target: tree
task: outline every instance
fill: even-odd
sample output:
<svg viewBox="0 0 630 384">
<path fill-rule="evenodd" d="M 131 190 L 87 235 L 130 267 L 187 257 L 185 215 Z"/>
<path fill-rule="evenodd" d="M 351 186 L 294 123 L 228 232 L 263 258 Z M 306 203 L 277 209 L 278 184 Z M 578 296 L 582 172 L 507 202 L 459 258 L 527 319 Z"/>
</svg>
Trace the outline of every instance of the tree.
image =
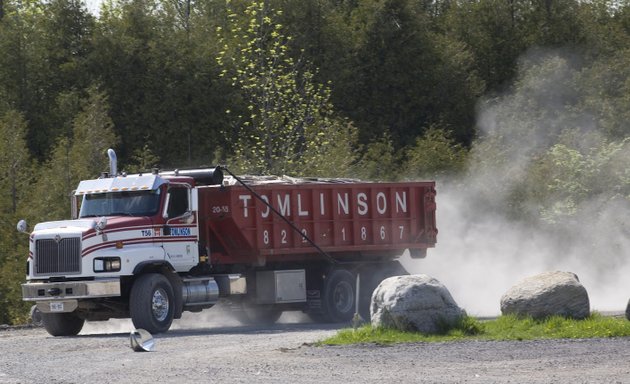
<svg viewBox="0 0 630 384">
<path fill-rule="evenodd" d="M 94 41 L 95 48 L 90 56 L 90 71 L 98 75 L 98 80 L 109 97 L 115 130 L 122 140 L 116 154 L 121 158 L 129 158 L 136 147 L 143 144 L 142 140 L 148 136 L 152 138 L 159 132 L 166 131 L 164 121 L 172 112 L 161 103 L 161 99 L 168 94 L 163 85 L 168 76 L 164 73 L 164 64 L 155 63 L 153 53 L 159 46 L 158 28 L 154 2 L 147 0 L 122 1 L 113 8 L 105 7 L 102 12 Z"/>
<path fill-rule="evenodd" d="M 130 172 L 145 172 L 154 168 L 158 166 L 160 158 L 151 150 L 150 144 L 145 142 L 145 145 L 141 148 L 135 150 L 131 158 L 131 162 L 126 170 Z"/>
<path fill-rule="evenodd" d="M 22 108 L 27 115 L 31 129 L 29 136 L 30 148 L 35 151 L 38 159 L 44 160 L 59 134 L 66 134 L 71 122 L 64 110 L 59 109 L 58 95 L 86 89 L 92 82 L 92 75 L 87 69 L 87 59 L 92 49 L 92 35 L 95 21 L 81 0 L 53 0 L 42 4 L 42 11 L 47 17 L 36 15 L 33 25 L 37 34 L 28 42 L 28 57 L 26 83 L 30 98 L 27 108 Z"/>
<path fill-rule="evenodd" d="M 583 43 L 585 37 L 582 24 L 578 17 L 581 6 L 581 2 L 576 0 L 538 0 L 530 3 L 526 17 L 529 23 L 528 27 L 527 36 L 530 42 L 536 45 L 551 47 L 565 47 L 577 46 Z"/>
<path fill-rule="evenodd" d="M 566 132 L 566 138 L 553 146 L 530 167 L 527 180 L 530 201 L 536 204 L 543 219 L 551 223 L 561 222 L 575 216 L 579 216 L 595 202 L 597 206 L 603 207 L 612 200 L 621 199 L 630 205 L 630 173 L 625 165 L 630 159 L 630 137 L 620 141 L 610 141 L 598 134 L 591 134 L 590 145 L 584 146 L 584 135 L 580 134 L 576 144 L 573 133 Z"/>
<path fill-rule="evenodd" d="M 576 77 L 577 89 L 581 97 L 579 104 L 580 109 L 594 114 L 599 127 L 606 136 L 610 138 L 621 139 L 630 136 L 630 128 L 627 123 L 630 118 L 630 70 L 627 63 L 630 58 L 630 49 L 624 49 L 597 59 L 591 64 L 583 68 Z"/>
<path fill-rule="evenodd" d="M 613 215 L 608 208 L 613 203 L 622 206 L 630 204 L 627 167 L 628 137 L 625 108 L 629 105 L 625 89 L 629 75 L 623 64 L 623 51 L 610 58 L 601 57 L 593 63 L 586 60 L 572 60 L 575 56 L 546 52 L 542 50 L 522 61 L 522 72 L 509 94 L 487 100 L 482 104 L 480 118 L 481 135 L 472 148 L 469 170 L 476 177 L 468 179 L 468 186 L 477 191 L 475 200 L 487 199 L 483 204 L 493 207 L 521 220 L 525 218 L 538 222 L 544 217 L 546 223 L 562 228 L 567 224 L 577 226 L 580 220 L 594 216 L 604 218 L 603 212 Z"/>
<path fill-rule="evenodd" d="M 353 35 L 352 59 L 345 79 L 339 83 L 343 97 L 335 97 L 338 107 L 354 121 L 360 129 L 361 142 L 366 143 L 378 138 L 385 132 L 389 133 L 396 148 L 401 148 L 421 134 L 423 129 L 433 124 L 445 124 L 452 127 L 454 138 L 459 142 L 469 143 L 472 138 L 474 123 L 474 100 L 483 88 L 473 68 L 473 58 L 466 46 L 447 36 L 439 35 L 433 15 L 423 3 L 407 0 L 390 0 L 382 1 L 370 0 L 362 2 L 352 11 L 350 19 Z"/>
<path fill-rule="evenodd" d="M 80 180 L 97 178 L 101 172 L 106 171 L 108 162 L 106 154 L 107 149 L 115 146 L 118 140 L 114 133 L 113 124 L 108 114 L 107 96 L 96 87 L 92 85 L 87 92 L 89 97 L 85 101 L 81 112 L 73 119 L 73 129 L 71 137 L 61 136 L 58 140 L 50 158 L 41 169 L 38 181 L 33 189 L 34 193 L 31 199 L 33 206 L 33 216 L 37 217 L 38 221 L 67 218 L 70 214 L 69 203 L 72 190 L 77 186 Z"/>
<path fill-rule="evenodd" d="M 90 71 L 96 75 L 109 97 L 112 119 L 121 142 L 117 152 L 121 160 L 131 161 L 134 154 L 149 142 L 155 151 L 158 147 L 162 165 L 176 167 L 198 165 L 208 161 L 223 141 L 229 142 L 231 138 L 224 138 L 217 132 L 227 124 L 224 112 L 231 101 L 229 87 L 224 79 L 218 79 L 219 70 L 214 58 L 218 49 L 214 27 L 217 23 L 218 16 L 210 13 L 220 6 L 215 2 L 208 3 L 171 1 L 160 3 L 148 0 L 135 0 L 123 2 L 102 12 L 94 41 L 95 49 L 90 56 Z M 189 7 L 191 12 L 184 20 L 178 11 Z"/>
<path fill-rule="evenodd" d="M 2 277 L 0 281 L 0 324 L 19 322 L 24 322 L 27 305 L 21 299 L 20 285 L 24 276 L 23 268 L 28 252 L 28 238 L 16 233 L 15 226 L 18 220 L 20 206 L 24 204 L 28 187 L 31 181 L 31 162 L 26 143 L 27 124 L 22 115 L 15 111 L 9 111 L 0 117 L 0 194 L 4 197 L 0 202 L 0 267 L 0 273 Z"/>
<path fill-rule="evenodd" d="M 513 80 L 516 74 L 518 57 L 526 50 L 528 45 L 524 31 L 524 13 L 528 7 L 525 2 L 517 0 L 480 0 L 478 1 L 456 1 L 452 2 L 445 18 L 443 27 L 446 34 L 463 43 L 473 52 L 476 71 L 485 83 L 489 91 L 493 92 L 500 91 Z"/>
<path fill-rule="evenodd" d="M 5 17 L 0 22 L 0 114 L 13 110 L 21 111 L 26 114 L 27 120 L 31 120 L 28 113 L 34 110 L 35 96 L 31 86 L 32 82 L 31 78 L 33 62 L 33 55 L 32 42 L 38 38 L 39 30 L 36 25 L 41 8 L 41 4 L 37 1 L 30 1 L 4 2 Z"/>
<path fill-rule="evenodd" d="M 399 152 L 395 150 L 391 137 L 386 132 L 382 137 L 366 145 L 359 162 L 356 165 L 353 174 L 362 179 L 382 181 L 395 181 L 399 175 L 399 165 L 401 161 Z"/>
<path fill-rule="evenodd" d="M 446 176 L 456 176 L 464 170 L 467 158 L 467 151 L 459 144 L 455 142 L 447 131 L 438 128 L 434 126 L 427 129 L 422 137 L 416 139 L 415 145 L 408 147 L 406 153 L 406 159 L 402 166 L 401 176 L 408 179 L 413 179 L 424 178 L 428 179 L 443 178 Z"/>
<path fill-rule="evenodd" d="M 245 7 L 241 19 L 233 8 L 229 16 L 228 31 L 218 30 L 224 49 L 217 58 L 218 63 L 225 68 L 221 74 L 231 79 L 233 85 L 242 92 L 246 107 L 243 115 L 226 111 L 234 117 L 235 129 L 233 135 L 235 139 L 231 161 L 242 172 L 283 174 L 340 176 L 346 173 L 354 159 L 354 144 L 356 140 L 356 131 L 352 125 L 337 116 L 330 101 L 330 88 L 314 81 L 314 72 L 310 71 L 304 63 L 298 62 L 288 55 L 288 46 L 292 38 L 284 35 L 282 25 L 274 21 L 282 12 L 271 9 L 265 2 L 253 2 Z"/>
<path fill-rule="evenodd" d="M 27 124 L 22 115 L 15 111 L 9 111 L 0 118 L 0 187 L 1 195 L 9 197 L 8 199 L 2 199 L 2 203 L 8 202 L 8 207 L 3 208 L 1 211 L 6 213 L 15 214 L 29 179 L 30 158 L 26 143 Z"/>
<path fill-rule="evenodd" d="M 319 69 L 315 79 L 322 84 L 330 80 L 335 86 L 332 90 L 332 99 L 334 104 L 339 105 L 338 101 L 353 95 L 352 91 L 341 85 L 353 70 L 352 63 L 352 52 L 355 45 L 355 35 L 350 18 L 352 10 L 356 8 L 355 1 L 317 0 L 297 2 L 292 0 L 267 0 L 276 9 L 282 9 L 282 14 L 278 16 L 277 21 L 285 27 L 285 34 L 292 37 L 292 43 L 289 47 L 289 54 L 294 57 L 307 57 L 312 64 Z"/>
<path fill-rule="evenodd" d="M 22 300 L 22 294 L 20 284 L 24 282 L 25 265 L 28 255 L 28 237 L 16 234 L 14 222 L 12 223 L 10 232 L 7 231 L 0 236 L 0 251 L 2 254 L 0 257 L 0 273 L 2 277 L 0 284 L 0 324 L 26 324 L 28 317 L 28 310 L 32 304 Z"/>
</svg>

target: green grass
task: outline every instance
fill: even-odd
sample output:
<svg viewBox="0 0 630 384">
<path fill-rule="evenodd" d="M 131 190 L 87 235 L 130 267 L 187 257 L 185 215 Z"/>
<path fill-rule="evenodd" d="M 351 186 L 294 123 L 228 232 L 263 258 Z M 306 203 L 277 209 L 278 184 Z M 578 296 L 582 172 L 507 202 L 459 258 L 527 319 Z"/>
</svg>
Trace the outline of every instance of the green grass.
<svg viewBox="0 0 630 384">
<path fill-rule="evenodd" d="M 548 318 L 544 320 L 535 320 L 531 318 L 518 318 L 514 316 L 501 316 L 495 320 L 481 321 L 471 317 L 466 317 L 453 327 L 437 335 L 428 335 L 412 332 L 404 332 L 391 329 L 373 328 L 369 325 L 353 329 L 345 329 L 340 331 L 334 336 L 319 342 L 318 345 L 337 345 L 363 343 L 389 344 L 398 343 L 451 341 L 460 340 L 521 340 L 544 339 L 624 337 L 630 336 L 630 322 L 624 318 L 606 317 L 594 312 L 589 318 L 581 320 L 569 319 L 557 316 Z"/>
</svg>

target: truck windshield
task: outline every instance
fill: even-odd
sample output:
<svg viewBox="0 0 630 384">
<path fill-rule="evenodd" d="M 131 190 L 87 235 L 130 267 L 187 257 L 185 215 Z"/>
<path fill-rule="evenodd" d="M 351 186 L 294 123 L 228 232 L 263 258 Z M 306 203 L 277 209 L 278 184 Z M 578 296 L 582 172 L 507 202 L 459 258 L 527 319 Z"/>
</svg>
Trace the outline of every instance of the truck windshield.
<svg viewBox="0 0 630 384">
<path fill-rule="evenodd" d="M 157 214 L 159 207 L 159 203 L 160 189 L 148 191 L 134 191 L 112 192 L 85 195 L 82 202 L 79 217 L 82 218 L 88 217 L 115 216 L 125 215 L 130 216 L 151 216 Z"/>
</svg>

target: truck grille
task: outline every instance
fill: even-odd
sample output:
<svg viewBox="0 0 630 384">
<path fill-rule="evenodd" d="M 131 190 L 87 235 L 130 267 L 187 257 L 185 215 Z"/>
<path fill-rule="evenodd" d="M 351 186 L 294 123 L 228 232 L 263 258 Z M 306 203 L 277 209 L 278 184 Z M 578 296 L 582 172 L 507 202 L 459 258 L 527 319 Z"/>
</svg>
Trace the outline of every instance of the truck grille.
<svg viewBox="0 0 630 384">
<path fill-rule="evenodd" d="M 74 238 L 52 239 L 42 239 L 36 241 L 35 258 L 35 274 L 40 275 L 48 275 L 72 273 L 81 273 L 81 245 L 80 238 Z"/>
</svg>

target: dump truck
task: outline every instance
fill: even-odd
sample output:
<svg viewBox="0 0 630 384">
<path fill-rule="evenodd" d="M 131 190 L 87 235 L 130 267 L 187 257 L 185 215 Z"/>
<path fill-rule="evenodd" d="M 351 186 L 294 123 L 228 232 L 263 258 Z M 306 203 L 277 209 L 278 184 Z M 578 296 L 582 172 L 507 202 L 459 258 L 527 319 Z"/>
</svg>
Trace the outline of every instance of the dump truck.
<svg viewBox="0 0 630 384">
<path fill-rule="evenodd" d="M 29 234 L 30 242 L 26 281 L 22 286 L 23 300 L 34 302 L 46 330 L 53 336 L 77 335 L 86 321 L 100 321 L 112 318 L 131 318 L 135 327 L 154 333 L 166 332 L 184 311 L 198 312 L 220 303 L 242 323 L 273 324 L 284 311 L 302 311 L 318 322 L 348 322 L 358 314 L 368 319 L 371 293 L 384 278 L 407 273 L 398 260 L 406 251 L 414 258 L 424 258 L 428 249 L 435 246 L 437 233 L 436 222 L 435 183 L 431 181 L 387 183 L 340 179 L 238 176 L 225 167 L 150 172 L 130 175 L 117 171 L 116 153 L 110 149 L 110 171 L 96 179 L 81 181 L 72 196 L 72 219 L 39 223 L 29 232 L 24 221 L 18 222 L 18 230 Z"/>
</svg>

